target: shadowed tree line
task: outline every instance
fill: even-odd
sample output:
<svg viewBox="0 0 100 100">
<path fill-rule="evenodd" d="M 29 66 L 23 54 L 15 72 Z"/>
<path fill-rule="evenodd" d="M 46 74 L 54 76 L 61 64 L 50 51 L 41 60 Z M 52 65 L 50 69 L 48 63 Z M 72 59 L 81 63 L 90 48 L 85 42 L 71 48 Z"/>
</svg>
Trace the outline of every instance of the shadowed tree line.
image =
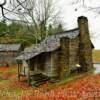
<svg viewBox="0 0 100 100">
<path fill-rule="evenodd" d="M 34 30 L 34 27 L 30 25 L 31 26 L 26 27 L 28 26 L 25 24 L 21 24 L 17 22 L 14 22 L 7 24 L 5 20 L 2 20 L 0 23 L 0 43 L 21 43 L 27 45 L 35 44 L 37 40 L 37 43 L 41 41 L 43 39 L 39 40 L 38 38 L 38 40 L 34 37 L 32 36 L 35 34 L 36 34 Z M 49 24 L 47 28 L 46 26 L 46 29 L 48 33 L 48 35 L 55 34 L 53 33 L 64 31 L 64 29 L 62 25 L 62 24 L 55 25 L 55 26 L 51 24 L 50 25 Z M 45 37 L 45 33 L 43 38 L 44 39 Z"/>
</svg>

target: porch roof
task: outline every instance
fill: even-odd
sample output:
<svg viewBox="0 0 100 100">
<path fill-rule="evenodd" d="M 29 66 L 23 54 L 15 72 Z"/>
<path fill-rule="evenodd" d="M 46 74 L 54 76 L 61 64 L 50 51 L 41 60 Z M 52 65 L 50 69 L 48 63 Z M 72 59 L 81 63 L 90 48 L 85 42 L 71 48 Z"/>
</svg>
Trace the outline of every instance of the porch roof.
<svg viewBox="0 0 100 100">
<path fill-rule="evenodd" d="M 44 52 L 50 52 L 55 50 L 60 47 L 59 43 L 57 42 L 58 43 L 48 44 L 44 44 L 46 45 L 39 44 L 35 46 L 33 51 L 29 51 L 25 52 L 27 51 L 21 52 L 23 53 L 16 58 L 18 60 L 27 60 L 32 58 Z M 38 48 L 38 46 L 39 46 L 39 47 Z"/>
</svg>

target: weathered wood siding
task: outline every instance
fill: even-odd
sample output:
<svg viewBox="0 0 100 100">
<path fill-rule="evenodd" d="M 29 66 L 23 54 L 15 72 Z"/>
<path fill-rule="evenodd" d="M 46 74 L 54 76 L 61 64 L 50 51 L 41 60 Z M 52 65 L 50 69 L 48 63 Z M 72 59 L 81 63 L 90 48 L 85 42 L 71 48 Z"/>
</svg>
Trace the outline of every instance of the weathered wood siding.
<svg viewBox="0 0 100 100">
<path fill-rule="evenodd" d="M 47 76 L 51 76 L 51 53 L 46 53 L 45 60 L 45 73 Z"/>
<path fill-rule="evenodd" d="M 59 78 L 60 74 L 60 66 L 61 68 L 60 61 L 60 49 L 59 49 L 57 50 L 56 50 L 52 52 L 51 53 L 51 65 L 52 63 L 51 70 L 51 77 L 54 78 Z"/>
<path fill-rule="evenodd" d="M 43 53 L 38 56 L 38 60 L 37 64 L 38 62 L 38 68 L 37 66 L 38 70 L 42 71 L 42 73 L 48 76 L 52 75 L 51 74 L 51 53 L 47 52 L 49 53 Z"/>
<path fill-rule="evenodd" d="M 36 71 L 37 69 L 37 57 L 33 57 L 35 58 L 30 59 L 30 66 L 31 64 L 30 69 L 32 71 Z"/>
<path fill-rule="evenodd" d="M 51 76 L 51 53 L 47 52 L 49 53 L 43 53 L 31 59 L 30 60 L 30 66 L 31 64 L 30 69 L 32 71 L 38 71 L 45 75 L 50 76 Z"/>
<path fill-rule="evenodd" d="M 0 63 L 5 62 L 9 64 L 9 65 L 13 65 L 17 64 L 15 57 L 17 56 L 17 52 L 13 51 L 6 51 L 8 52 L 3 51 L 1 52 L 0 53 Z"/>
</svg>

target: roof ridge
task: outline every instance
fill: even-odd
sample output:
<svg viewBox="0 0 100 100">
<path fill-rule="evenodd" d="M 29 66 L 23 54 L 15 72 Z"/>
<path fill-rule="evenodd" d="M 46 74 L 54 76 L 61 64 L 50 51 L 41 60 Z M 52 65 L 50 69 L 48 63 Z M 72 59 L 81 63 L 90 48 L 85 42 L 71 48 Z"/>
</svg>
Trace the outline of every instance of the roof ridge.
<svg viewBox="0 0 100 100">
<path fill-rule="evenodd" d="M 67 33 L 73 31 L 79 30 L 79 28 L 76 28 L 72 29 L 60 32 L 52 33 L 54 34 L 48 35 L 50 36 L 63 33 Z"/>
</svg>

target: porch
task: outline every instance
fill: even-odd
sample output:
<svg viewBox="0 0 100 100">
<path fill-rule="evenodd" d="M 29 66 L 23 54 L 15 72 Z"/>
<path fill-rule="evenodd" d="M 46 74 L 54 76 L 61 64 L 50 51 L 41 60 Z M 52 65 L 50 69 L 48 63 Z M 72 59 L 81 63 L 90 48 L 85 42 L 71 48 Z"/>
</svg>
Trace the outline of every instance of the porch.
<svg viewBox="0 0 100 100">
<path fill-rule="evenodd" d="M 25 77 L 26 79 L 26 83 L 27 81 L 29 85 L 37 85 L 41 84 L 50 79 L 49 75 L 50 67 L 51 69 L 50 64 L 51 66 L 50 61 L 49 55 L 43 54 L 40 55 L 35 57 L 34 57 L 28 60 L 17 60 L 18 68 L 18 80 L 21 81 L 22 81 L 21 78 Z"/>
<path fill-rule="evenodd" d="M 42 84 L 46 81 L 50 79 L 50 78 L 42 73 L 42 71 L 36 70 L 38 71 L 34 71 L 30 70 L 30 67 L 26 68 L 24 66 L 24 70 L 21 69 L 22 66 L 18 66 L 18 79 L 19 81 L 23 81 L 22 78 L 26 78 L 25 79 L 24 81 L 28 82 L 29 86 L 30 85 L 38 86 Z"/>
</svg>

